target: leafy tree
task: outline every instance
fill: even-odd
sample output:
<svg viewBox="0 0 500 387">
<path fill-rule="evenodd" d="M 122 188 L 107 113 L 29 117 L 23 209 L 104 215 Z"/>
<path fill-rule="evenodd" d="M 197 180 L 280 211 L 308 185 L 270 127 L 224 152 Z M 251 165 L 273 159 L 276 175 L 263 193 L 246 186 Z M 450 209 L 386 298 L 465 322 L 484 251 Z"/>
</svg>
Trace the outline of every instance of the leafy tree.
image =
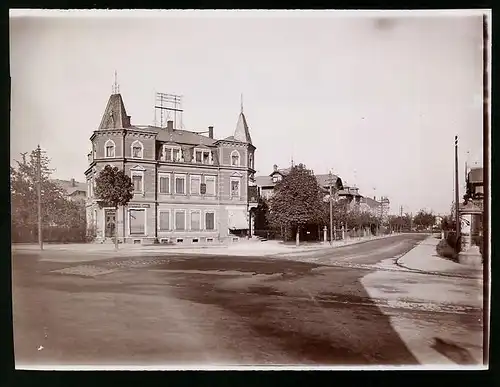
<svg viewBox="0 0 500 387">
<path fill-rule="evenodd" d="M 37 171 L 37 151 L 33 150 L 27 159 L 25 153 L 22 161 L 16 161 L 17 167 L 10 167 L 11 200 L 11 218 L 12 228 L 18 233 L 21 240 L 32 240 L 38 231 L 37 186 L 38 182 Z M 67 234 L 76 229 L 85 229 L 85 210 L 82 205 L 72 202 L 66 198 L 64 190 L 57 183 L 49 179 L 53 170 L 49 167 L 50 160 L 43 151 L 40 159 L 41 171 L 40 184 L 41 188 L 42 222 L 43 226 L 48 229 L 58 227 Z"/>
<path fill-rule="evenodd" d="M 420 210 L 415 216 L 413 220 L 416 225 L 420 228 L 423 229 L 431 227 L 435 224 L 435 215 L 431 212 L 427 212 L 424 210 Z"/>
<path fill-rule="evenodd" d="M 129 176 L 124 171 L 106 164 L 103 170 L 101 170 L 95 180 L 96 185 L 95 190 L 95 194 L 98 199 L 101 199 L 98 202 L 100 207 L 113 207 L 117 213 L 118 207 L 127 205 L 129 201 L 133 198 L 133 184 Z M 115 238 L 115 248 L 118 249 L 117 228 L 115 224 L 114 230 Z"/>
<path fill-rule="evenodd" d="M 274 193 L 269 202 L 270 211 L 268 217 L 271 224 L 278 228 L 283 228 L 287 229 L 291 228 L 296 230 L 296 244 L 299 245 L 300 231 L 306 224 L 315 223 L 322 221 L 324 216 L 322 209 L 324 207 L 323 194 L 313 173 L 302 164 L 292 167 L 289 173 L 276 185 Z"/>
</svg>

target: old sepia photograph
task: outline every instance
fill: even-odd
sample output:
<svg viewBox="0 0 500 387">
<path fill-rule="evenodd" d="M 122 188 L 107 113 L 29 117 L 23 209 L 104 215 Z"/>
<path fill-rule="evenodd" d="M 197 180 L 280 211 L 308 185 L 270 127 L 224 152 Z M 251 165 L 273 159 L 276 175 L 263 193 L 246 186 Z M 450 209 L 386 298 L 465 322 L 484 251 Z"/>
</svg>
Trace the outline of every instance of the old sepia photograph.
<svg viewBox="0 0 500 387">
<path fill-rule="evenodd" d="M 41 370 L 426 369 L 487 369 L 489 364 L 490 218 L 489 214 L 491 10 L 406 11 L 270 10 L 9 10 L 11 98 L 10 151 L 12 310 L 15 369 Z"/>
</svg>

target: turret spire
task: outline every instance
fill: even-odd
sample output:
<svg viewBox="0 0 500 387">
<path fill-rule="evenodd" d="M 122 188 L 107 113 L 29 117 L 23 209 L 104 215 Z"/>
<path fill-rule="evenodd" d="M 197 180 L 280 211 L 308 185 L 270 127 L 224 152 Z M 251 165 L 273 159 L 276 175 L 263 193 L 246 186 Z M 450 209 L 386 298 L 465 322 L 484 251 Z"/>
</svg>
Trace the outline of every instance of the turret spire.
<svg viewBox="0 0 500 387">
<path fill-rule="evenodd" d="M 115 70 L 114 78 L 114 82 L 112 90 L 112 94 L 119 94 L 119 85 L 117 81 L 117 71 Z"/>
</svg>

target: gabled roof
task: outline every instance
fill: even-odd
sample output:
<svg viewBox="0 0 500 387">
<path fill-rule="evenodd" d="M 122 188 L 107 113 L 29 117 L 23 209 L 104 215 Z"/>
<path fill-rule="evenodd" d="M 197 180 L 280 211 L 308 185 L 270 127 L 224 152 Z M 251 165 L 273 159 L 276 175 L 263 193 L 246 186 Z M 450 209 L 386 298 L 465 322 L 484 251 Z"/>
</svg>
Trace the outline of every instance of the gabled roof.
<svg viewBox="0 0 500 387">
<path fill-rule="evenodd" d="M 131 126 L 130 123 L 130 118 L 126 112 L 121 94 L 112 94 L 110 97 L 100 124 L 99 129 L 127 128 Z"/>
<path fill-rule="evenodd" d="M 274 186 L 275 184 L 270 176 L 256 176 L 255 178 L 255 182 L 257 186 L 263 187 Z"/>
<path fill-rule="evenodd" d="M 52 181 L 59 185 L 67 194 L 67 195 L 71 195 L 78 191 L 81 191 L 86 192 L 87 188 L 86 184 L 81 182 L 68 180 L 54 179 Z"/>
<path fill-rule="evenodd" d="M 252 144 L 252 142 L 250 134 L 248 125 L 244 114 L 241 110 L 238 120 L 235 131 L 233 136 L 234 140 L 245 143 Z"/>
</svg>

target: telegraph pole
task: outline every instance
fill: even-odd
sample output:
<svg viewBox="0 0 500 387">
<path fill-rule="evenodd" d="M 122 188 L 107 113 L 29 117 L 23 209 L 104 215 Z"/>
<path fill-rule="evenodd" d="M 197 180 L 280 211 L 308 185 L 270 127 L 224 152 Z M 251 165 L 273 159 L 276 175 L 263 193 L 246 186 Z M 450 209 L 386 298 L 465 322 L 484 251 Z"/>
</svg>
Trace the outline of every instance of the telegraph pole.
<svg viewBox="0 0 500 387">
<path fill-rule="evenodd" d="M 458 136 L 455 136 L 455 202 L 456 234 L 456 238 L 460 238 L 460 229 L 459 208 L 459 183 L 458 162 Z"/>
<path fill-rule="evenodd" d="M 38 238 L 40 250 L 43 250 L 43 246 L 42 225 L 42 215 L 41 192 L 41 149 L 39 145 L 38 145 L 36 150 L 37 162 L 37 196 L 38 218 Z"/>
<path fill-rule="evenodd" d="M 331 171 L 329 173 L 329 192 L 330 198 L 329 202 L 330 216 L 330 244 L 334 243 L 333 242 L 333 196 L 332 181 L 333 179 Z"/>
</svg>

